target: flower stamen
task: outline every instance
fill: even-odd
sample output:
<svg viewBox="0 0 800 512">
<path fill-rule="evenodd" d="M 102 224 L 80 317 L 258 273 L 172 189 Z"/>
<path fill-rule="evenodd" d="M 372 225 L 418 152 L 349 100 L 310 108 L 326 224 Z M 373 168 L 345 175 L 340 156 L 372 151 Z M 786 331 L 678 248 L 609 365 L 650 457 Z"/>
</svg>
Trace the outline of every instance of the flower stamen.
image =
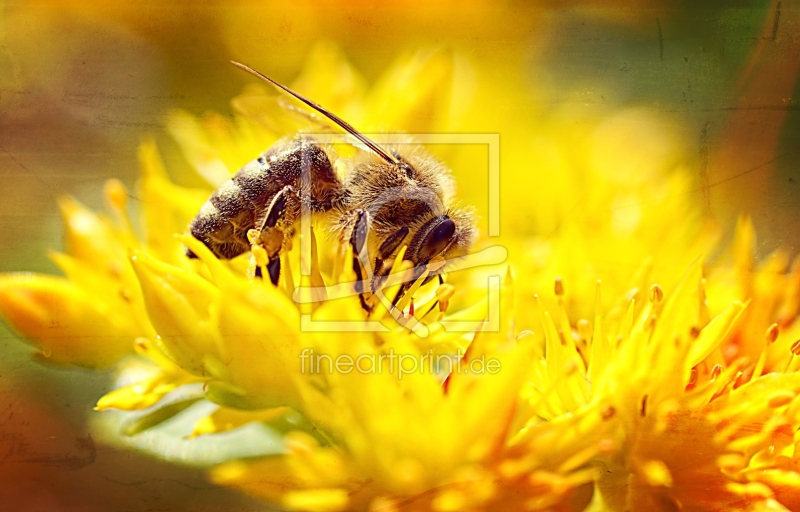
<svg viewBox="0 0 800 512">
<path fill-rule="evenodd" d="M 650 289 L 649 294 L 650 301 L 655 304 L 660 303 L 663 299 L 664 293 L 661 287 L 657 284 L 653 284 Z"/>
</svg>

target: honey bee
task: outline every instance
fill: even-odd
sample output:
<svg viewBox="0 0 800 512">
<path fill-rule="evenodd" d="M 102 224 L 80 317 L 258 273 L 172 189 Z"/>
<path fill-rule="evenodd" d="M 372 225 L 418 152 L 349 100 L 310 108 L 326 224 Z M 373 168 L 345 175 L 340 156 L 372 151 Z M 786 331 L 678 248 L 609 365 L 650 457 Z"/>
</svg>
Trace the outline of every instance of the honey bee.
<svg viewBox="0 0 800 512">
<path fill-rule="evenodd" d="M 473 211 L 454 206 L 454 184 L 449 170 L 420 145 L 408 144 L 380 146 L 334 114 L 289 88 L 242 64 L 233 62 L 238 67 L 270 83 L 317 111 L 357 139 L 368 150 L 345 162 L 345 176 L 340 180 L 334 167 L 337 156 L 331 146 L 302 134 L 281 140 L 237 172 L 214 192 L 188 226 L 191 234 L 206 245 L 218 258 L 229 259 L 259 247 L 266 253 L 265 269 L 273 285 L 279 283 L 281 254 L 290 249 L 295 223 L 306 213 L 342 243 L 352 246 L 354 256 L 352 263 L 357 279 L 356 288 L 363 308 L 368 312 L 377 304 L 375 295 L 392 266 L 386 263 L 396 257 L 401 246 L 406 246 L 405 259 L 413 262 L 415 279 L 428 269 L 427 281 L 435 277 L 441 281 L 446 265 L 429 265 L 432 260 L 444 261 L 466 255 L 475 238 Z M 406 283 L 395 298 L 395 303 L 411 284 Z M 263 277 L 262 265 L 256 265 L 255 276 Z M 188 249 L 187 256 L 197 257 Z"/>
</svg>

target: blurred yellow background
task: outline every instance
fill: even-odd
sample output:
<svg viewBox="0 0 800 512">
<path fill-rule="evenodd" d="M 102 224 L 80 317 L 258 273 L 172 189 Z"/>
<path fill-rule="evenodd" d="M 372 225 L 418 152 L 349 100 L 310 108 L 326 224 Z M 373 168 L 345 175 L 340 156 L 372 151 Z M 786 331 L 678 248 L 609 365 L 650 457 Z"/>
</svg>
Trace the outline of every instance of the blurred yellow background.
<svg viewBox="0 0 800 512">
<path fill-rule="evenodd" d="M 449 102 L 446 116 L 434 119 L 432 113 L 414 112 L 392 129 L 501 135 L 501 223 L 503 231 L 545 238 L 559 228 L 560 219 L 587 215 L 580 188 L 592 184 L 592 173 L 611 172 L 622 188 L 631 187 L 631 199 L 615 205 L 621 210 L 644 198 L 634 194 L 636 184 L 648 177 L 683 167 L 694 178 L 687 191 L 704 220 L 729 235 L 739 212 L 752 214 L 762 255 L 781 245 L 795 254 L 800 247 L 799 105 L 795 95 L 800 54 L 800 2 L 719 2 L 699 8 L 695 2 L 507 2 L 471 1 L 427 3 L 409 0 L 390 3 L 292 0 L 269 2 L 1 2 L 0 11 L 0 271 L 56 271 L 45 251 L 61 246 L 56 197 L 67 192 L 93 208 L 100 208 L 102 182 L 116 176 L 135 191 L 138 143 L 146 136 L 155 137 L 177 182 L 193 186 L 197 177 L 164 128 L 167 112 L 178 107 L 198 116 L 210 111 L 232 117 L 229 101 L 254 80 L 229 64 L 230 59 L 241 61 L 333 108 L 339 88 L 366 90 L 398 59 L 420 52 L 445 52 L 452 61 L 453 94 L 430 97 Z M 25 510 L 128 510 L 175 510 L 264 509 L 239 496 L 211 487 L 192 469 L 176 474 L 151 459 L 87 444 L 89 406 L 107 390 L 110 375 L 51 371 L 28 361 L 28 348 L 0 326 L 0 491 Z M 322 66 L 330 53 L 342 52 L 357 72 L 350 84 L 332 84 L 329 91 L 304 90 L 302 74 L 310 55 Z M 483 232 L 486 228 L 486 181 L 467 174 L 467 159 L 486 159 L 486 154 L 475 148 L 462 150 L 450 160 L 463 202 L 477 206 Z M 547 173 L 573 169 L 570 191 L 548 189 Z M 535 217 L 503 208 L 503 202 L 542 208 Z"/>
</svg>

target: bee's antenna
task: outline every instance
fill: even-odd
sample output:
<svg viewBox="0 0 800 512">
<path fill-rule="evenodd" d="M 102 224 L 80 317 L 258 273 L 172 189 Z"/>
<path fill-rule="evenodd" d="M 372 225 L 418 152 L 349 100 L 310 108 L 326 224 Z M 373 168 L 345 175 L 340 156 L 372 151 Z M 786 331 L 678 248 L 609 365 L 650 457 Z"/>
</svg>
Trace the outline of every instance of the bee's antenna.
<svg viewBox="0 0 800 512">
<path fill-rule="evenodd" d="M 298 93 L 245 65 L 235 61 L 231 61 L 232 64 L 247 72 L 268 82 L 291 95 L 325 116 L 346 131 L 352 135 L 385 160 L 390 163 L 396 165 L 401 162 L 394 158 L 369 138 L 359 132 L 348 123 L 336 115 L 323 108 L 323 107 L 308 99 Z"/>
</svg>

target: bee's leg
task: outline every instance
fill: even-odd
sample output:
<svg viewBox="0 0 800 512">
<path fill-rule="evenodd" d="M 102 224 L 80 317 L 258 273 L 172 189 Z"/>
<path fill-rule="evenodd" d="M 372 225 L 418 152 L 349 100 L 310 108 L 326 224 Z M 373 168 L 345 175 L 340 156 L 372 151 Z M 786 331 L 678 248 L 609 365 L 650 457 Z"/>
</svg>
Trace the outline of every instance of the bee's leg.
<svg viewBox="0 0 800 512">
<path fill-rule="evenodd" d="M 385 260 L 389 258 L 394 251 L 398 248 L 405 239 L 409 231 L 407 227 L 403 227 L 398 230 L 387 237 L 378 249 L 378 253 L 375 260 L 375 268 L 373 269 L 372 290 L 376 291 L 381 288 L 387 277 L 391 268 L 385 265 Z"/>
<path fill-rule="evenodd" d="M 388 258 L 400 245 L 405 239 L 410 229 L 404 226 L 387 237 L 385 241 L 381 244 L 378 250 L 378 257 L 382 259 Z"/>
<path fill-rule="evenodd" d="M 370 216 L 368 212 L 361 209 L 355 211 L 353 226 L 350 238 L 350 244 L 353 250 L 353 256 L 352 267 L 356 277 L 355 289 L 358 293 L 362 308 L 369 314 L 377 303 L 377 297 L 373 294 L 372 285 L 373 271 L 369 259 L 367 244 L 367 239 L 370 221 Z M 369 289 L 365 289 L 364 283 L 369 283 Z"/>
<path fill-rule="evenodd" d="M 261 279 L 263 278 L 263 269 L 266 267 L 267 272 L 273 285 L 277 286 L 280 275 L 280 255 L 270 259 L 263 247 L 262 247 L 256 239 L 251 247 L 251 251 L 255 260 L 255 268 L 253 274 L 256 278 Z M 251 230 L 248 234 L 249 239 L 252 233 L 257 235 L 258 232 Z"/>
<path fill-rule="evenodd" d="M 277 286 L 280 273 L 280 260 L 279 253 L 277 257 L 270 258 L 267 251 L 260 240 L 261 233 L 254 229 L 248 230 L 247 237 L 251 244 L 251 252 L 254 262 L 253 276 L 259 279 L 263 279 L 264 269 L 265 267 L 272 283 Z"/>
<path fill-rule="evenodd" d="M 269 261 L 267 265 L 267 270 L 271 281 L 273 285 L 277 286 L 280 275 L 281 263 L 280 257 L 277 257 Z"/>
<path fill-rule="evenodd" d="M 258 219 L 256 223 L 257 229 L 251 229 L 247 234 L 256 263 L 254 275 L 258 278 L 263 278 L 263 268 L 266 267 L 271 283 L 277 286 L 280 275 L 280 257 L 281 251 L 287 242 L 286 237 L 290 237 L 293 214 L 289 213 L 296 211 L 299 200 L 295 190 L 292 186 L 286 186 L 274 196 L 263 217 Z"/>
</svg>

